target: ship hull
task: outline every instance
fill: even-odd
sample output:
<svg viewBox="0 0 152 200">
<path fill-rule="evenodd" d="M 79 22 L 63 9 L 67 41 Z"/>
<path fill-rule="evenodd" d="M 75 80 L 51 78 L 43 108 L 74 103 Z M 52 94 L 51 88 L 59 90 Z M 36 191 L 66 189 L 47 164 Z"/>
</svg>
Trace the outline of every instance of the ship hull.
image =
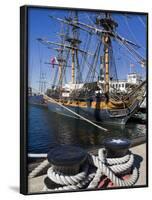
<svg viewBox="0 0 152 200">
<path fill-rule="evenodd" d="M 116 109 L 112 110 L 104 109 L 97 109 L 89 107 L 84 107 L 65 105 L 64 104 L 65 108 L 52 101 L 48 101 L 48 109 L 53 112 L 69 117 L 70 117 L 78 119 L 81 119 L 66 109 L 67 108 L 84 117 L 92 121 L 100 123 L 111 124 L 123 125 L 126 124 L 127 120 L 139 109 L 138 103 L 140 102 L 136 102 L 128 109 Z"/>
</svg>

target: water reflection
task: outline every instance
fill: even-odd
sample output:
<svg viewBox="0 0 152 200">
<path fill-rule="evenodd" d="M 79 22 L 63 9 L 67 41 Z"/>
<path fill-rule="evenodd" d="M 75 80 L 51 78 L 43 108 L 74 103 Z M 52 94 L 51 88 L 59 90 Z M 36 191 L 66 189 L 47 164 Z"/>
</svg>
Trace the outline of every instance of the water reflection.
<svg viewBox="0 0 152 200">
<path fill-rule="evenodd" d="M 46 109 L 40 107 L 34 106 L 29 106 L 29 121 L 28 132 L 29 138 L 28 151 L 31 152 L 48 152 L 48 151 L 52 144 L 56 143 L 65 144 L 72 144 L 80 146 L 84 148 L 94 148 L 102 144 L 103 139 L 110 137 L 124 137 L 132 139 L 142 136 L 146 134 L 146 126 L 142 124 L 137 124 L 130 122 L 126 124 L 126 126 L 103 125 L 110 131 L 108 133 L 101 130 L 91 125 L 84 121 L 67 117 L 57 114 L 51 112 Z"/>
</svg>

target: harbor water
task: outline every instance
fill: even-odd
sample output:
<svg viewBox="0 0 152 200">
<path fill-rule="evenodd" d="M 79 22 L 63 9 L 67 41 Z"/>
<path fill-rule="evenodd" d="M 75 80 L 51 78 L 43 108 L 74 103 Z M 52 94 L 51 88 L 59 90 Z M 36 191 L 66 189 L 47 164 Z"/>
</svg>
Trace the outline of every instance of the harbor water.
<svg viewBox="0 0 152 200">
<path fill-rule="evenodd" d="M 29 105 L 28 116 L 28 153 L 47 153 L 53 144 L 69 144 L 76 145 L 82 147 L 86 149 L 94 149 L 102 146 L 103 139 L 111 137 L 123 137 L 128 138 L 132 140 L 142 137 L 146 135 L 146 125 L 137 123 L 130 121 L 125 126 L 103 125 L 101 125 L 109 130 L 108 133 L 101 130 L 88 123 L 78 119 L 74 119 L 54 113 L 50 111 L 45 107 L 34 105 Z"/>
</svg>

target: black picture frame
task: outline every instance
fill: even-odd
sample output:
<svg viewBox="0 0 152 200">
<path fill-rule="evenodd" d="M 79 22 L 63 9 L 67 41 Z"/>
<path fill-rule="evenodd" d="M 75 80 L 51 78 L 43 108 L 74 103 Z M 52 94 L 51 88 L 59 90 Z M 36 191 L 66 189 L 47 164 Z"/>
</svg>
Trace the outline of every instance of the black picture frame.
<svg viewBox="0 0 152 200">
<path fill-rule="evenodd" d="M 111 13 L 141 14 L 146 15 L 147 19 L 147 42 L 146 40 L 147 46 L 146 54 L 147 62 L 148 60 L 148 37 L 149 39 L 148 30 L 148 24 L 149 14 L 146 12 L 138 12 L 126 11 L 106 10 L 98 9 L 76 8 L 58 7 L 44 6 L 27 5 L 20 7 L 20 193 L 25 195 L 29 195 L 28 190 L 28 177 L 27 160 L 28 160 L 27 156 L 28 152 L 27 153 L 28 136 L 27 138 L 28 122 L 27 118 L 28 116 L 28 8 L 49 9 L 74 10 L 93 11 L 107 11 Z M 132 189 L 143 187 L 148 187 L 148 173 L 149 169 L 148 168 L 148 118 L 148 85 L 148 62 L 147 63 L 147 68 L 146 72 L 147 82 L 147 86 L 146 90 L 147 94 L 146 104 L 147 102 L 146 113 L 146 118 L 147 116 L 146 125 L 147 129 L 146 130 L 146 135 L 147 133 L 146 140 L 146 172 L 147 176 L 146 181 L 146 185 L 143 185 L 131 187 L 123 187 L 105 188 L 102 190 L 123 189 L 133 188 Z M 59 193 L 62 192 L 62 193 L 66 192 L 89 191 L 95 191 L 92 189 L 84 189 L 86 190 L 64 191 L 50 192 L 46 192 L 30 193 L 30 195 L 37 194 Z"/>
</svg>

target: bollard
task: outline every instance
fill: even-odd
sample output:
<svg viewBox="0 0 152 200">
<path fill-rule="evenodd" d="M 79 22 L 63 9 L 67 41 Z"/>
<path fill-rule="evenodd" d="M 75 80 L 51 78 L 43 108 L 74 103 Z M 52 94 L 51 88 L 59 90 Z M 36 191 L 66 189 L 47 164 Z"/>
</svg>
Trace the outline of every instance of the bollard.
<svg viewBox="0 0 152 200">
<path fill-rule="evenodd" d="M 131 144 L 131 141 L 125 138 L 107 138 L 109 139 L 105 139 L 103 142 L 104 147 L 106 148 L 107 154 L 107 158 L 117 158 L 122 157 L 126 155 Z"/>
<path fill-rule="evenodd" d="M 81 167 L 85 162 L 87 159 L 88 154 L 87 153 L 86 151 L 79 147 L 74 146 L 70 145 L 58 145 L 50 150 L 47 157 L 48 157 L 48 160 L 56 173 L 64 175 L 69 176 L 75 175 L 79 173 L 81 169 Z M 45 185 L 50 189 L 53 189 L 60 186 L 60 187 L 63 185 L 60 185 L 54 182 L 46 177 L 44 180 Z"/>
<path fill-rule="evenodd" d="M 49 189 L 53 189 L 52 190 L 59 187 L 62 187 L 62 185 L 56 183 L 51 180 L 47 177 L 44 178 L 44 182 L 45 186 Z"/>
<path fill-rule="evenodd" d="M 81 148 L 79 147 L 68 145 L 60 145 L 50 150 L 48 154 L 48 160 L 55 170 L 59 172 L 64 174 L 69 175 L 77 174 L 79 171 L 81 165 L 83 164 L 87 157 L 87 152 Z"/>
</svg>

